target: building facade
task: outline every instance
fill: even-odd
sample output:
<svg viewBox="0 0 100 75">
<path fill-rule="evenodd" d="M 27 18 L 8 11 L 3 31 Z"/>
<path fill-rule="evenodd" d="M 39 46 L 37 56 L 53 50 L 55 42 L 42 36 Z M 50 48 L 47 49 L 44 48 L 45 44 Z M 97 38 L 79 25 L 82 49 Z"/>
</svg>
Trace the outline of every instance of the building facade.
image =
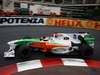
<svg viewBox="0 0 100 75">
<path fill-rule="evenodd" d="M 0 6 L 1 4 L 0 8 L 4 10 L 5 11 L 12 11 L 16 9 L 19 9 L 20 8 L 20 4 L 22 3 L 26 3 L 27 5 L 27 10 L 29 10 L 29 6 L 32 5 L 36 4 L 41 5 L 48 6 L 57 7 L 61 7 L 61 10 L 64 15 L 64 16 L 68 17 L 83 18 L 90 18 L 88 19 L 94 18 L 99 19 L 100 17 L 100 13 L 99 15 L 100 11 L 100 0 L 0 0 L 1 1 L 0 4 L 1 2 Z"/>
</svg>

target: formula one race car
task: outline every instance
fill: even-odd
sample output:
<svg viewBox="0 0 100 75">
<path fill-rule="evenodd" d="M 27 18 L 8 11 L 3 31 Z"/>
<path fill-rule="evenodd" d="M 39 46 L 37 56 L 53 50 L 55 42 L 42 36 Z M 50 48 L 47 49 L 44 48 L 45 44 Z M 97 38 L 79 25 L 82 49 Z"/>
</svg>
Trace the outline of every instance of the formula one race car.
<svg viewBox="0 0 100 75">
<path fill-rule="evenodd" d="M 63 55 L 69 54 L 75 52 L 76 52 L 80 55 L 79 56 L 87 57 L 92 55 L 93 53 L 94 46 L 95 40 L 94 36 L 91 35 L 87 33 L 56 33 L 52 34 L 48 35 L 50 36 L 45 36 L 38 38 L 27 38 L 29 37 L 21 39 L 8 42 L 8 44 L 10 47 L 10 49 L 8 51 L 4 52 L 4 57 L 17 57 L 24 58 L 28 58 L 32 55 L 32 51 L 41 51 L 45 53 L 50 53 L 60 55 L 60 54 Z"/>
</svg>

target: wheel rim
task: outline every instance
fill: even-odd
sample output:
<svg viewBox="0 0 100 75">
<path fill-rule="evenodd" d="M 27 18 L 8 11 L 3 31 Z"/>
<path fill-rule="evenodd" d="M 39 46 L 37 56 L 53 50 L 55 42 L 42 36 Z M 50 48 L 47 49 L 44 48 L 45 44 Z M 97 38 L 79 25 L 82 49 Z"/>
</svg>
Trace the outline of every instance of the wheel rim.
<svg viewBox="0 0 100 75">
<path fill-rule="evenodd" d="M 65 47 L 67 48 L 58 48 L 52 49 L 52 53 L 59 54 L 65 54 L 70 52 L 69 47 Z"/>
</svg>

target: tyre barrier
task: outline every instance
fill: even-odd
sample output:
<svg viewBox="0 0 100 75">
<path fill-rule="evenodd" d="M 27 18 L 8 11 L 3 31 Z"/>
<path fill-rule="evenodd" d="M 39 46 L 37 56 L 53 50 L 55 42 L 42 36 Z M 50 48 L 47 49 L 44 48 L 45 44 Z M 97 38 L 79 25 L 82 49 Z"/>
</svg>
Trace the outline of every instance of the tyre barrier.
<svg viewBox="0 0 100 75">
<path fill-rule="evenodd" d="M 35 60 L 27 61 L 14 64 L 13 64 L 3 67 L 0 68 L 0 75 L 11 75 L 19 72 L 35 69 L 42 68 L 46 69 L 50 67 L 61 66 L 71 66 L 78 67 L 76 66 L 81 67 L 86 67 L 96 69 L 100 69 L 100 61 L 92 60 L 77 59 L 69 58 L 47 58 L 49 59 L 45 58 L 47 59 Z"/>
</svg>

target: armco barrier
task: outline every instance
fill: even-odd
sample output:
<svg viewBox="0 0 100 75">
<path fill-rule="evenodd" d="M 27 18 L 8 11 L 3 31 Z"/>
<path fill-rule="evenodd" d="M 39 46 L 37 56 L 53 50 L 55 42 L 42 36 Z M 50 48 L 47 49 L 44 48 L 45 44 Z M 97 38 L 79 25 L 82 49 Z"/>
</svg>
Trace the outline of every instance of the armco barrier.
<svg viewBox="0 0 100 75">
<path fill-rule="evenodd" d="M 0 17 L 0 26 L 7 26 L 22 25 L 45 25 L 52 26 L 65 27 L 69 27 L 80 28 L 84 28 L 93 29 L 100 30 L 100 21 L 86 20 L 72 19 L 67 19 L 63 18 L 65 19 L 61 18 L 50 18 L 36 17 Z"/>
<path fill-rule="evenodd" d="M 10 65 L 5 67 L 1 67 L 0 70 L 0 75 L 11 75 L 16 73 L 19 72 L 30 70 L 35 69 L 42 68 L 46 69 L 50 67 L 63 66 L 71 66 L 76 67 L 74 66 L 78 67 L 76 66 L 81 67 L 85 67 L 93 69 L 100 69 L 100 61 L 90 60 L 77 59 L 69 58 L 47 58 L 49 59 L 35 60 L 23 62 L 18 63 Z"/>
<path fill-rule="evenodd" d="M 64 27 L 62 26 L 67 27 L 71 27 L 80 28 L 84 28 L 93 29 L 100 30 L 100 21 L 84 20 L 74 19 L 64 19 L 52 18 L 48 18 L 47 21 L 48 25 L 51 26 L 55 26 Z"/>
</svg>

